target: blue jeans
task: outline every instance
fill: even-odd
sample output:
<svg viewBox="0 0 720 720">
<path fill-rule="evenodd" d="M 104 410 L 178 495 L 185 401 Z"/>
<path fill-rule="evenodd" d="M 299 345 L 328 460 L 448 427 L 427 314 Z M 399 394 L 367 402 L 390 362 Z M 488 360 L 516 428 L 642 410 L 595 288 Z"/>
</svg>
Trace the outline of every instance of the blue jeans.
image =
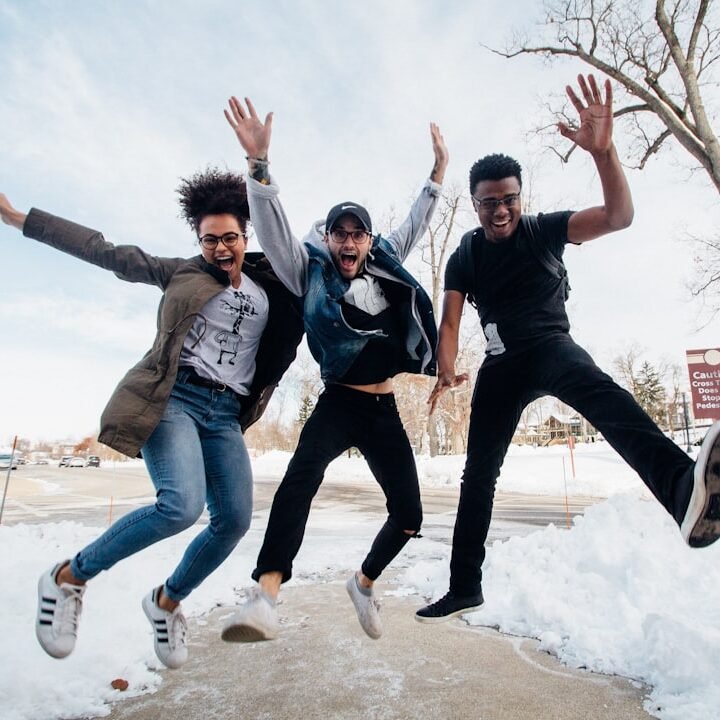
<svg viewBox="0 0 720 720">
<path fill-rule="evenodd" d="M 250 462 L 238 421 L 240 414 L 240 398 L 230 390 L 221 391 L 188 383 L 188 371 L 181 368 L 164 415 L 143 448 L 142 453 L 157 494 L 157 503 L 133 511 L 122 517 L 95 541 L 79 552 L 71 562 L 70 571 L 79 579 L 88 580 L 122 560 L 159 541 L 185 530 L 196 522 L 207 504 L 210 520 L 206 528 L 190 543 L 177 567 L 164 584 L 164 591 L 171 600 L 181 601 L 227 558 L 249 527 L 252 511 L 252 472 Z"/>
</svg>

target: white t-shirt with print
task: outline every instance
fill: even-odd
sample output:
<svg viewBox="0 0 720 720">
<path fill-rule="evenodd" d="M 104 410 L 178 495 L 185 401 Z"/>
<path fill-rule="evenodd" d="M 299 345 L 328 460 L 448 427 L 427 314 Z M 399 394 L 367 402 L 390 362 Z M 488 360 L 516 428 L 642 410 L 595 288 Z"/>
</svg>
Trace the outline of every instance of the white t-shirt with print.
<svg viewBox="0 0 720 720">
<path fill-rule="evenodd" d="M 213 298 L 205 305 L 185 338 L 179 361 L 180 366 L 192 366 L 201 376 L 216 382 L 225 384 L 240 395 L 248 395 L 256 367 L 256 355 L 262 333 L 267 325 L 269 306 L 268 298 L 263 288 L 243 273 L 239 288 L 229 286 Z"/>
</svg>

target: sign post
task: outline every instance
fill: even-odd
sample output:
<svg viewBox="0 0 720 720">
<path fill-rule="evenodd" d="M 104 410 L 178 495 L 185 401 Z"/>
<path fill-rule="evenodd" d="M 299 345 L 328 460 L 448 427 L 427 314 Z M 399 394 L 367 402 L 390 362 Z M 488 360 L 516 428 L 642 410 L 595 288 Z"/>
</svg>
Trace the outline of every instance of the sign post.
<svg viewBox="0 0 720 720">
<path fill-rule="evenodd" d="M 0 523 L 1 525 L 7 493 L 10 476 L 12 470 L 17 442 L 17 436 L 15 436 L 13 441 L 12 450 L 10 456 L 9 462 L 4 489 L 0 506 Z"/>
<path fill-rule="evenodd" d="M 687 350 L 686 353 L 691 391 L 693 416 L 697 419 L 703 419 L 716 420 L 720 419 L 720 348 L 707 348 L 709 349 Z"/>
</svg>

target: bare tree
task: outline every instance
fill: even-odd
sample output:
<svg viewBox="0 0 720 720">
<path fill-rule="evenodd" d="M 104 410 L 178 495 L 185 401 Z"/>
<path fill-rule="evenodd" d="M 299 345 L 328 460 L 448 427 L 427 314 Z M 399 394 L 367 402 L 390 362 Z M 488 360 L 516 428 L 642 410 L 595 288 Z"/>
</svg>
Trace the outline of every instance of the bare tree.
<svg viewBox="0 0 720 720">
<path fill-rule="evenodd" d="M 638 389 L 637 383 L 638 371 L 638 367 L 643 351 L 638 345 L 633 344 L 612 360 L 612 368 L 618 382 L 635 397 Z"/>
<path fill-rule="evenodd" d="M 634 344 L 615 357 L 612 363 L 613 371 L 619 384 L 626 388 L 657 425 L 673 431 L 681 409 L 685 373 L 679 366 L 666 360 L 653 364 L 643 358 L 643 351 L 638 345 Z"/>
<path fill-rule="evenodd" d="M 423 262 L 428 266 L 430 273 L 430 294 L 434 312 L 439 318 L 442 286 L 442 278 L 447 258 L 457 244 L 458 230 L 462 231 L 462 227 L 458 222 L 461 218 L 461 205 L 466 199 L 461 188 L 454 184 L 444 189 L 426 236 L 419 245 Z"/>
<path fill-rule="evenodd" d="M 467 205 L 463 190 L 458 185 L 451 185 L 443 191 L 441 198 L 426 236 L 419 246 L 423 263 L 428 267 L 430 276 L 429 289 L 435 315 L 440 320 L 443 276 L 447 259 L 459 242 L 459 238 L 467 227 L 463 205 Z M 468 403 L 466 393 L 446 393 L 433 414 L 427 415 L 427 408 L 423 408 L 426 425 L 429 455 L 434 456 L 440 453 L 448 454 L 464 451 L 467 426 Z M 425 380 L 425 401 L 429 395 L 435 380 L 431 378 Z"/>
<path fill-rule="evenodd" d="M 717 11 L 710 0 L 656 0 L 653 12 L 648 2 L 633 0 L 546 0 L 545 38 L 539 43 L 517 38 L 505 51 L 489 48 L 494 52 L 508 58 L 531 54 L 552 58 L 562 56 L 576 58 L 610 77 L 625 90 L 624 102 L 615 111 L 615 117 L 623 119 L 633 140 L 630 153 L 637 168 L 644 168 L 647 162 L 672 137 L 708 175 L 716 189 L 720 193 L 720 146 L 710 118 L 716 107 L 706 108 L 706 102 L 717 89 L 716 68 L 720 47 Z M 572 150 L 558 154 L 566 161 Z"/>
<path fill-rule="evenodd" d="M 694 245 L 695 250 L 693 258 L 694 268 L 694 274 L 688 288 L 692 296 L 696 298 L 702 302 L 699 322 L 700 326 L 706 326 L 714 319 L 720 311 L 720 237 L 710 238 L 691 236 L 690 240 Z"/>
</svg>

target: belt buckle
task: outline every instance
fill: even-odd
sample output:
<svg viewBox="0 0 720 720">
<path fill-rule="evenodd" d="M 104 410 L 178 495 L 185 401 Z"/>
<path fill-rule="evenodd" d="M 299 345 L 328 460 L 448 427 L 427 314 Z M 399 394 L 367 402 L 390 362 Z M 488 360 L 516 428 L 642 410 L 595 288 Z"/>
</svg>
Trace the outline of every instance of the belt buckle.
<svg viewBox="0 0 720 720">
<path fill-rule="evenodd" d="M 224 383 L 215 383 L 215 389 L 216 389 L 220 392 L 225 392 L 227 389 L 227 385 Z"/>
</svg>

